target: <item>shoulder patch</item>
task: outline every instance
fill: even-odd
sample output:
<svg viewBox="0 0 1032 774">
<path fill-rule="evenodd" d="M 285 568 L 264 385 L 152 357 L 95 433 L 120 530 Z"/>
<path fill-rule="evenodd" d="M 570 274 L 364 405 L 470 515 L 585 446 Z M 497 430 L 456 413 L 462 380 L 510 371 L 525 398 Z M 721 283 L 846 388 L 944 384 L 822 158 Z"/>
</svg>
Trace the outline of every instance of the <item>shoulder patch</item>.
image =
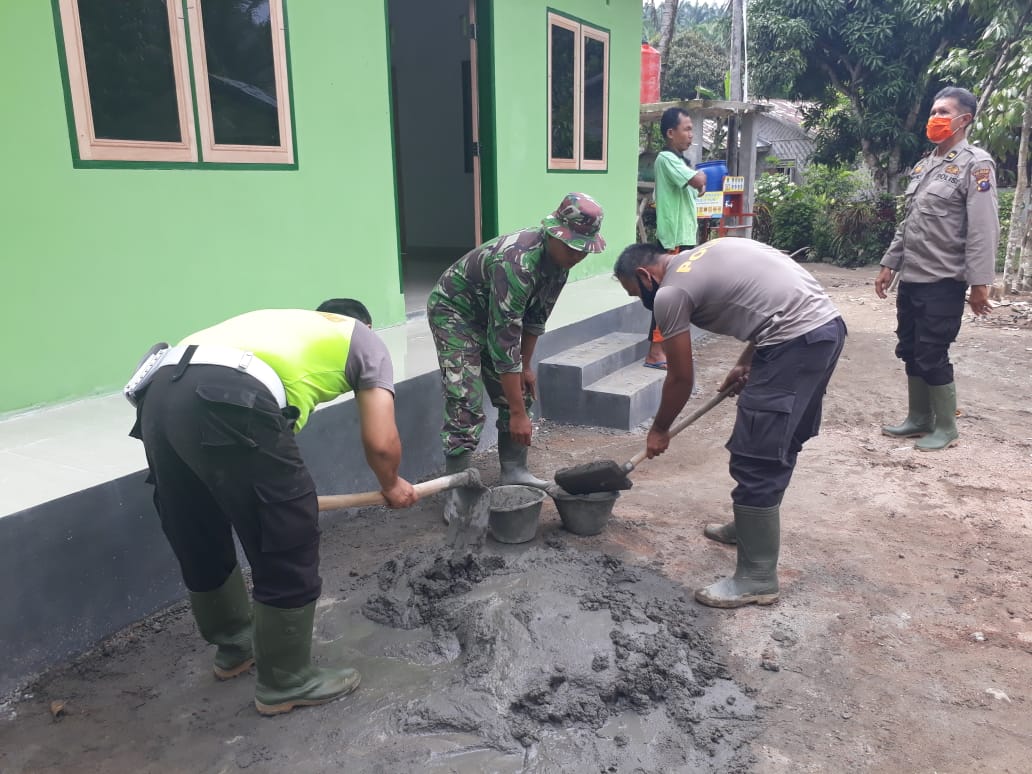
<svg viewBox="0 0 1032 774">
<path fill-rule="evenodd" d="M 985 192 L 990 190 L 991 186 L 991 167 L 984 166 L 976 168 L 972 170 L 972 175 L 976 183 L 976 187 L 979 192 Z"/>
</svg>

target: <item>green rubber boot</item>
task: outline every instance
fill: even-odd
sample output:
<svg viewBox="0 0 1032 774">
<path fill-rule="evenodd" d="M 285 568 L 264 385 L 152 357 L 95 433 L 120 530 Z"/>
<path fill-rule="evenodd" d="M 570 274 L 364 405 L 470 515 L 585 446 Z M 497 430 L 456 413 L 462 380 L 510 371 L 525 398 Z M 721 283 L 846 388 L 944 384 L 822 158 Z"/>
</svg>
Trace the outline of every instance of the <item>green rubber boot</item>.
<svg viewBox="0 0 1032 774">
<path fill-rule="evenodd" d="M 445 473 L 450 475 L 464 471 L 471 467 L 472 455 L 471 451 L 462 451 L 459 455 L 445 455 Z M 461 492 L 457 489 L 452 489 L 445 493 L 443 517 L 445 524 L 449 524 L 459 511 Z"/>
<path fill-rule="evenodd" d="M 734 505 L 734 521 L 737 538 L 737 566 L 733 577 L 723 579 L 695 592 L 695 599 L 704 605 L 721 608 L 736 608 L 749 604 L 770 605 L 779 598 L 779 585 L 777 575 L 777 566 L 780 543 L 780 506 L 773 506 L 764 508 Z"/>
<path fill-rule="evenodd" d="M 523 485 L 540 488 L 546 488 L 550 483 L 532 475 L 527 467 L 528 447 L 514 442 L 509 431 L 498 431 L 498 452 L 501 470 L 500 483 L 504 485 Z"/>
<path fill-rule="evenodd" d="M 915 444 L 915 448 L 924 452 L 942 450 L 954 445 L 957 441 L 959 435 L 956 425 L 956 395 L 955 382 L 939 386 L 929 386 L 932 410 L 935 416 L 934 431 L 918 440 Z"/>
<path fill-rule="evenodd" d="M 254 609 L 255 656 L 258 676 L 255 693 L 255 704 L 259 713 L 267 716 L 288 712 L 297 707 L 325 704 L 352 692 L 360 685 L 361 677 L 356 670 L 348 668 L 322 668 L 311 665 L 311 645 L 316 601 L 303 607 L 292 609 L 280 609 L 255 602 Z"/>
<path fill-rule="evenodd" d="M 238 564 L 222 586 L 211 592 L 189 592 L 193 615 L 203 638 L 208 642 L 217 646 L 213 669 L 215 677 L 220 680 L 231 679 L 249 670 L 255 662 L 252 641 L 252 624 L 251 601 Z"/>
<path fill-rule="evenodd" d="M 934 415 L 932 410 L 929 385 L 921 378 L 910 376 L 908 380 L 908 415 L 900 426 L 882 426 L 882 433 L 890 437 L 901 438 L 919 437 L 932 432 L 934 428 Z"/>
</svg>

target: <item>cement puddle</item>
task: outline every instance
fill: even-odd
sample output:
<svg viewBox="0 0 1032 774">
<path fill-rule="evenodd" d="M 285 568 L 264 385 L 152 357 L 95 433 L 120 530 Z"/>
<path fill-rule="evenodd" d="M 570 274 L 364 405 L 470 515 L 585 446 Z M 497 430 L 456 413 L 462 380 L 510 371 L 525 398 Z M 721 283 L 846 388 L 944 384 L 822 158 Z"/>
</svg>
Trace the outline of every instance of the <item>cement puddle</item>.
<svg viewBox="0 0 1032 774">
<path fill-rule="evenodd" d="M 569 549 L 555 536 L 543 548 L 509 548 L 460 559 L 423 550 L 392 558 L 371 575 L 356 579 L 344 609 L 326 611 L 322 635 L 363 671 L 362 705 L 382 707 L 374 724 L 390 737 L 397 764 L 423 759 L 433 771 L 673 771 L 714 772 L 748 768 L 750 757 L 745 743 L 758 729 L 754 703 L 733 682 L 696 623 L 697 609 L 671 581 L 647 569 L 633 568 L 608 555 Z M 336 633 L 332 621 L 347 619 Z"/>
</svg>

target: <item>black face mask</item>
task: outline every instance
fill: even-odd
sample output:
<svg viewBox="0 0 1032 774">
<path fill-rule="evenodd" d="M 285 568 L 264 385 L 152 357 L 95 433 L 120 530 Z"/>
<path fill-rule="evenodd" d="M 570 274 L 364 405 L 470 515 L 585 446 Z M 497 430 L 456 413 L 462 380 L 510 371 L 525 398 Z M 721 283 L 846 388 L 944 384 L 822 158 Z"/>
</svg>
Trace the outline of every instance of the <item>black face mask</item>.
<svg viewBox="0 0 1032 774">
<path fill-rule="evenodd" d="M 640 299 L 643 305 L 647 310 L 652 311 L 654 307 L 654 301 L 659 289 L 659 285 L 650 275 L 650 280 L 652 284 L 651 289 L 647 288 L 639 275 L 635 274 L 635 278 L 637 282 L 640 292 Z"/>
</svg>

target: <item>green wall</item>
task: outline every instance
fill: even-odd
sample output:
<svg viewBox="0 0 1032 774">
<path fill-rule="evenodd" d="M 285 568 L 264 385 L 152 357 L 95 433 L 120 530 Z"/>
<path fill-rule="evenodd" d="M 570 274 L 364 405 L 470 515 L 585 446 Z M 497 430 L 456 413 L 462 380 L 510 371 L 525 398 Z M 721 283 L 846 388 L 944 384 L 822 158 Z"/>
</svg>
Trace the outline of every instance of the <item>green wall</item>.
<svg viewBox="0 0 1032 774">
<path fill-rule="evenodd" d="M 405 319 L 399 280 L 383 2 L 305 0 L 288 4 L 289 30 L 298 170 L 163 169 L 73 169 L 51 2 L 0 2 L 0 69 L 4 74 L 4 119 L 0 124 L 0 148 L 4 148 L 0 226 L 3 242 L 3 272 L 0 282 L 0 412 L 113 390 L 125 382 L 139 356 L 156 340 L 172 340 L 237 313 L 261 307 L 311 307 L 326 297 L 346 295 L 364 298 L 380 327 Z"/>
<path fill-rule="evenodd" d="M 494 67 L 497 108 L 496 139 L 499 229 L 502 233 L 541 221 L 569 191 L 583 191 L 595 197 L 605 208 L 603 235 L 607 242 L 607 252 L 586 258 L 571 274 L 572 280 L 609 272 L 621 249 L 636 240 L 635 227 L 640 79 L 641 3 L 633 0 L 494 0 Z M 610 71 L 608 172 L 547 172 L 547 13 L 550 9 L 610 31 Z"/>
</svg>

